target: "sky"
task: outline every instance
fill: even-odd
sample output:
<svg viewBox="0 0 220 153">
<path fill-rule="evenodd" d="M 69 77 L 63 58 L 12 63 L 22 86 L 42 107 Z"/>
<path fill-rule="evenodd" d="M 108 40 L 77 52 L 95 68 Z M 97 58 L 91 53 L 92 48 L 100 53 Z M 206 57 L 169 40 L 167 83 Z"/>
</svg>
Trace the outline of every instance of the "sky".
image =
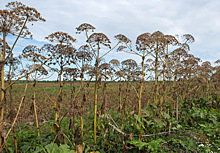
<svg viewBox="0 0 220 153">
<path fill-rule="evenodd" d="M 123 34 L 132 40 L 134 45 L 137 38 L 140 34 L 148 32 L 152 33 L 159 30 L 165 34 L 176 35 L 190 34 L 194 36 L 195 42 L 190 45 L 191 49 L 190 53 L 202 59 L 202 61 L 209 61 L 212 63 L 220 58 L 220 0 L 21 0 L 22 3 L 28 6 L 36 8 L 47 21 L 45 22 L 37 22 L 33 25 L 28 25 L 33 35 L 33 40 L 28 40 L 20 39 L 15 49 L 17 55 L 26 46 L 30 44 L 41 46 L 46 42 L 45 37 L 54 32 L 60 31 L 69 33 L 73 37 L 77 39 L 75 47 L 85 44 L 85 36 L 83 35 L 76 34 L 76 27 L 83 23 L 88 23 L 96 27 L 95 32 L 100 32 L 106 34 L 112 42 L 113 47 L 116 42 L 113 37 L 118 34 Z M 116 58 L 121 61 L 130 58 L 140 61 L 141 59 L 132 55 L 113 51 L 105 57 L 107 62 L 114 58 Z M 4 9 L 6 4 L 12 1 L 6 0 L 1 0 L 0 9 Z M 10 41 L 13 42 L 12 37 Z"/>
</svg>

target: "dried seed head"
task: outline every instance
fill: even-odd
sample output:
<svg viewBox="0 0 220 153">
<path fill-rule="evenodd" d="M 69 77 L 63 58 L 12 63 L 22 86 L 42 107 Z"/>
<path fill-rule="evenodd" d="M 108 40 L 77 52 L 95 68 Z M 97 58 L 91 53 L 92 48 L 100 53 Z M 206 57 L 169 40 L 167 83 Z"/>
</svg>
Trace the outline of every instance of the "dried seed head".
<svg viewBox="0 0 220 153">
<path fill-rule="evenodd" d="M 131 42 L 131 40 L 124 35 L 123 34 L 119 34 L 115 36 L 114 37 L 114 38 L 121 42 L 128 44 L 132 43 Z"/>
<path fill-rule="evenodd" d="M 220 59 L 219 59 L 214 62 L 216 64 L 220 64 Z"/>
<path fill-rule="evenodd" d="M 76 59 L 79 59 L 84 61 L 85 62 L 91 61 L 92 60 L 92 56 L 91 52 L 82 51 L 78 51 L 77 53 L 76 51 Z"/>
<path fill-rule="evenodd" d="M 77 29 L 77 33 L 79 33 L 83 31 L 87 31 L 90 30 L 94 31 L 94 29 L 97 29 L 95 27 L 87 23 L 85 23 L 81 24 L 79 27 L 75 28 Z"/>
<path fill-rule="evenodd" d="M 2 56 L 3 54 L 4 47 L 3 47 L 4 45 L 3 41 L 0 37 L 0 51 L 2 52 Z M 6 44 L 6 53 L 9 53 L 11 49 L 7 42 L 6 42 L 5 46 Z"/>
<path fill-rule="evenodd" d="M 22 54 L 23 57 L 33 61 L 36 62 L 41 62 L 45 60 L 47 58 L 38 52 L 40 52 L 40 49 L 36 46 L 32 45 L 28 45 L 30 46 L 27 46 L 23 49 Z"/>
<path fill-rule="evenodd" d="M 34 69 L 37 68 L 36 70 L 37 70 L 38 73 L 40 73 L 40 75 L 45 75 L 45 76 L 48 75 L 48 71 L 44 68 L 45 67 L 40 65 L 40 64 L 36 64 L 34 65 Z M 30 68 L 32 68 L 33 65 L 30 65 Z M 39 66 L 40 66 L 40 67 Z M 39 67 L 39 68 L 38 68 Z"/>
<path fill-rule="evenodd" d="M 110 64 L 106 63 L 101 64 L 99 67 L 101 70 L 106 70 L 110 68 Z"/>
<path fill-rule="evenodd" d="M 73 45 L 71 44 L 77 40 L 71 36 L 67 33 L 61 32 L 56 32 L 54 33 L 53 33 L 46 37 L 45 38 L 52 42 L 63 44 L 69 45 Z"/>
<path fill-rule="evenodd" d="M 137 37 L 136 44 L 136 49 L 139 51 L 146 50 L 147 48 L 150 49 L 152 45 L 151 44 L 152 40 L 151 35 L 150 33 L 146 33 L 142 34 Z"/>
<path fill-rule="evenodd" d="M 114 66 L 120 66 L 120 62 L 116 59 L 112 59 L 109 63 L 113 65 Z"/>
<path fill-rule="evenodd" d="M 99 43 L 107 47 L 111 48 L 110 43 L 111 43 L 109 39 L 105 34 L 101 33 L 94 33 L 88 38 L 87 42 L 92 44 L 94 46 L 95 44 L 96 46 L 98 42 Z"/>
<path fill-rule="evenodd" d="M 132 68 L 136 68 L 137 66 L 137 64 L 135 60 L 131 59 L 128 59 L 123 61 L 122 60 L 121 64 L 129 69 Z"/>
<path fill-rule="evenodd" d="M 89 45 L 83 45 L 79 47 L 79 50 L 88 51 L 90 51 L 90 49 Z"/>
<path fill-rule="evenodd" d="M 176 39 L 177 38 L 171 35 L 164 35 L 164 44 L 171 45 L 173 45 L 174 46 L 179 44 L 178 40 Z"/>
<path fill-rule="evenodd" d="M 192 35 L 188 34 L 184 34 L 182 37 L 182 38 L 185 44 L 186 43 L 192 43 L 196 40 L 195 39 Z"/>
<path fill-rule="evenodd" d="M 120 46 L 117 48 L 117 52 L 123 51 L 128 48 L 125 46 Z"/>
<path fill-rule="evenodd" d="M 42 16 L 41 18 L 41 14 L 34 8 L 29 7 L 25 5 L 20 2 L 14 1 L 16 2 L 11 2 L 6 5 L 6 7 L 8 7 L 12 12 L 18 16 L 20 16 L 22 20 L 22 17 L 28 17 L 28 21 L 30 22 L 37 21 L 41 21 L 45 22 L 46 21 Z"/>
<path fill-rule="evenodd" d="M 41 17 L 40 13 L 35 9 L 33 8 L 31 8 L 21 3 L 22 2 L 11 2 L 6 5 L 6 8 L 7 6 L 8 10 L 1 10 L 0 13 L 0 33 L 4 31 L 7 35 L 9 33 L 13 35 L 18 35 L 26 19 L 27 19 L 28 22 L 39 21 L 45 21 L 45 19 Z M 22 30 L 21 36 L 25 37 L 30 36 L 31 39 L 32 37 L 32 36 L 28 29 L 26 25 L 24 25 L 23 32 Z"/>
</svg>

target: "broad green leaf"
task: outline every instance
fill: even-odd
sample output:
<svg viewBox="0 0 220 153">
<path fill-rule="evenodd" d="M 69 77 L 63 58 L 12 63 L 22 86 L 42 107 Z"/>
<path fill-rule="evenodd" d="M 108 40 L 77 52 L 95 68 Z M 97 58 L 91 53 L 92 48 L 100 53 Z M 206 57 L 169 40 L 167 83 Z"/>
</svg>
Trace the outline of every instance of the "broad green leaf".
<svg viewBox="0 0 220 153">
<path fill-rule="evenodd" d="M 140 141 L 141 140 L 134 140 L 132 141 L 127 141 L 127 143 L 133 144 L 135 146 L 139 148 L 139 150 L 142 150 L 143 148 L 148 146 L 148 143 Z"/>
<path fill-rule="evenodd" d="M 66 153 L 74 153 L 74 151 L 72 150 L 70 150 L 70 146 L 69 146 L 66 144 L 62 145 L 60 145 L 59 148 L 61 152 Z"/>
<path fill-rule="evenodd" d="M 43 153 L 41 152 L 47 153 L 47 151 L 42 147 L 44 146 L 39 146 L 39 148 L 38 146 L 34 152 L 35 153 Z"/>
<path fill-rule="evenodd" d="M 138 115 L 134 114 L 135 119 L 139 122 L 143 129 L 146 129 L 143 122 L 142 122 L 140 117 Z"/>
<path fill-rule="evenodd" d="M 59 149 L 58 145 L 55 143 L 51 143 L 45 146 L 45 147 L 48 153 L 59 153 L 60 152 Z"/>
</svg>

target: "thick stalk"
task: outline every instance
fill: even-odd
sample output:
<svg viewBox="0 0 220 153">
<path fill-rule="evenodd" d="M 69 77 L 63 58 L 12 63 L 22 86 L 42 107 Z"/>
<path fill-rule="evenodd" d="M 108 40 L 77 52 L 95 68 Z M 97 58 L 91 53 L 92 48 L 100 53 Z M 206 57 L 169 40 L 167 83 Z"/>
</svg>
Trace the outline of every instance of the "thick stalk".
<svg viewBox="0 0 220 153">
<path fill-rule="evenodd" d="M 103 101 L 103 106 L 104 118 L 106 117 L 106 91 L 107 85 L 105 80 L 103 88 L 103 96 L 104 94 Z"/>
<path fill-rule="evenodd" d="M 11 113 L 13 110 L 13 101 L 12 90 L 12 86 L 10 86 L 10 105 Z"/>
<path fill-rule="evenodd" d="M 83 72 L 84 70 L 82 70 L 81 76 L 81 85 L 83 96 L 82 95 L 81 106 L 81 114 L 80 118 L 81 122 L 81 143 L 82 145 L 84 141 L 83 136 L 83 120 L 84 108 L 83 104 L 84 100 L 84 93 L 85 95 L 84 91 L 83 80 L 84 75 Z M 83 60 L 82 62 L 82 69 L 83 69 Z"/>
<path fill-rule="evenodd" d="M 17 153 L 17 139 L 16 135 L 15 126 L 13 127 L 14 139 L 15 149 L 15 153 Z M 12 91 L 12 86 L 10 86 L 10 92 L 11 106 L 11 113 L 13 110 L 13 104 Z"/>
<path fill-rule="evenodd" d="M 180 55 L 179 55 L 177 68 L 175 73 L 173 85 L 172 92 L 172 97 L 174 100 L 175 101 L 176 97 L 175 99 L 176 96 L 175 93 L 176 87 L 177 73 L 179 69 L 180 59 Z M 175 102 L 173 104 L 173 117 L 175 113 L 175 107 L 176 109 Z"/>
<path fill-rule="evenodd" d="M 14 139 L 15 149 L 15 153 L 17 153 L 17 138 L 16 134 L 15 127 L 13 127 Z"/>
<path fill-rule="evenodd" d="M 119 109 L 121 113 L 122 109 L 122 101 L 121 103 L 122 95 L 121 90 L 122 90 L 121 77 L 120 78 L 119 91 Z"/>
<path fill-rule="evenodd" d="M 167 52 L 165 54 L 165 63 L 163 65 L 163 75 L 162 90 L 161 101 L 160 106 L 161 104 L 160 112 L 161 110 L 160 117 L 161 119 L 161 115 L 163 108 L 163 106 L 165 102 L 165 93 L 166 89 L 165 82 L 165 72 L 167 64 L 168 58 L 168 43 L 167 45 Z"/>
<path fill-rule="evenodd" d="M 103 115 L 104 113 L 104 119 L 106 116 L 106 90 L 107 86 L 106 81 L 106 77 L 105 80 L 103 88 L 103 98 L 102 111 Z M 106 73 L 106 68 L 105 70 L 105 75 Z"/>
<path fill-rule="evenodd" d="M 99 58 L 99 41 L 98 43 L 98 48 L 97 52 L 98 50 L 96 61 L 96 66 L 95 64 L 96 68 L 95 66 L 96 72 L 95 87 L 95 91 L 94 92 L 95 96 L 94 99 L 95 97 L 94 104 L 94 144 L 96 144 L 96 128 L 97 124 L 96 126 L 97 122 L 96 124 L 97 120 L 97 99 L 98 89 L 97 84 L 98 86 L 97 82 L 98 84 L 98 72 Z"/>
<path fill-rule="evenodd" d="M 58 113 L 59 103 L 63 102 L 62 101 L 62 86 L 63 88 L 62 84 L 62 80 L 63 66 L 63 58 L 61 53 L 60 62 L 60 71 L 59 75 L 60 83 L 59 81 L 60 87 L 58 97 L 56 102 L 55 111 L 55 122 L 57 122 L 58 118 Z M 59 45 L 62 46 L 62 43 Z"/>
<path fill-rule="evenodd" d="M 40 136 L 40 131 L 39 127 L 37 114 L 36 107 L 36 101 L 35 103 L 36 99 L 36 82 L 37 72 L 36 70 L 35 76 L 34 85 L 33 83 L 34 91 L 33 99 L 34 111 L 35 117 L 36 125 L 38 132 L 38 136 Z"/>
<path fill-rule="evenodd" d="M 10 51 L 5 59 L 6 60 L 10 57 L 15 46 L 22 33 L 23 29 L 24 29 L 28 19 L 28 16 L 27 16 L 25 21 L 16 39 L 13 45 L 10 50 Z"/>
<path fill-rule="evenodd" d="M 178 96 L 176 99 L 176 120 L 178 123 L 178 108 L 179 110 L 178 105 Z"/>
<path fill-rule="evenodd" d="M 59 102 L 61 102 L 62 98 L 61 100 L 62 96 L 61 98 L 62 94 L 61 96 L 62 88 L 62 80 L 61 82 L 62 76 L 62 67 L 61 69 L 61 73 L 59 74 L 60 82 L 60 87 L 58 96 L 55 107 L 55 122 L 57 122 L 58 118 L 58 110 Z"/>
<path fill-rule="evenodd" d="M 4 106 L 5 93 L 4 88 L 5 88 L 4 83 L 4 66 L 5 64 L 3 63 L 3 65 L 1 71 L 1 100 L 0 107 L 1 111 L 0 122 L 0 149 L 2 146 L 3 141 L 2 138 L 2 134 L 3 126 L 2 122 L 3 124 Z M 1 62 L 4 62 L 4 59 L 5 61 L 6 49 L 6 34 L 7 33 L 3 32 L 3 56 L 1 60 Z"/>
<path fill-rule="evenodd" d="M 13 101 L 12 90 L 12 86 L 10 86 L 9 90 L 10 88 L 10 111 L 11 109 L 10 113 L 11 111 L 10 120 L 13 121 L 13 114 L 12 116 L 13 112 Z M 14 138 L 15 152 L 16 153 L 17 153 L 17 139 L 16 135 L 15 126 L 13 128 Z M 12 64 L 10 64 L 9 73 L 8 78 L 8 82 L 10 85 L 11 81 L 11 78 Z M 13 58 L 13 54 L 12 53 L 11 58 Z"/>
<path fill-rule="evenodd" d="M 210 89 L 209 85 L 209 81 L 207 79 L 207 86 L 206 90 L 207 96 L 207 101 L 209 102 Z"/>
<path fill-rule="evenodd" d="M 14 120 L 12 124 L 5 137 L 5 141 L 7 141 L 7 139 L 10 133 L 13 128 L 16 121 L 18 117 L 23 101 L 24 103 L 25 98 L 28 85 L 28 80 L 29 82 L 30 75 L 28 75 L 27 82 L 25 86 L 24 93 L 18 108 L 18 110 Z M 0 153 L 2 149 L 0 146 Z M 32 70 L 34 66 L 33 64 L 31 71 Z"/>
<path fill-rule="evenodd" d="M 74 80 L 73 80 L 71 84 L 71 99 L 72 103 L 71 104 L 71 108 L 73 108 L 74 111 L 76 109 L 76 102 L 74 98 L 75 91 Z M 75 111 L 72 112 L 72 113 L 72 122 L 70 124 L 69 129 L 71 129 L 72 128 L 74 132 L 75 128 Z M 71 122 L 71 119 L 70 120 Z"/>
<path fill-rule="evenodd" d="M 126 94 L 125 102 L 124 107 L 124 117 L 127 112 L 127 105 L 128 101 L 129 89 L 129 78 L 127 81 Z"/>
<path fill-rule="evenodd" d="M 158 92 L 157 94 L 158 90 L 158 84 L 157 86 L 158 80 L 158 44 L 157 44 L 156 48 L 156 52 L 155 55 L 156 53 L 155 62 L 155 79 L 154 94 L 154 103 L 157 103 L 157 96 Z"/>
<path fill-rule="evenodd" d="M 138 116 L 141 117 L 141 102 L 142 92 L 144 80 L 145 73 L 144 72 L 144 67 L 145 53 L 145 49 L 144 52 L 142 59 L 142 76 L 140 89 L 139 93 L 139 97 L 138 106 L 139 106 L 138 111 Z"/>
</svg>

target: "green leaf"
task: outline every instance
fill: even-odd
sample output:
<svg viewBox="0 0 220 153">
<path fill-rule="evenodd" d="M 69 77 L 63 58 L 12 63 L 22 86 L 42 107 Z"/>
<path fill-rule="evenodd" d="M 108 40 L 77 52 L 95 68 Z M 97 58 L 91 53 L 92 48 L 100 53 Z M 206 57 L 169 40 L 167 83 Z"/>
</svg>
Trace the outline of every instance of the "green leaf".
<svg viewBox="0 0 220 153">
<path fill-rule="evenodd" d="M 177 129 L 181 129 L 182 127 L 182 125 L 178 124 L 177 125 Z"/>
<path fill-rule="evenodd" d="M 38 146 L 34 152 L 35 153 L 43 153 L 41 152 L 47 153 L 46 150 L 42 147 L 44 146 Z"/>
<path fill-rule="evenodd" d="M 13 149 L 9 147 L 7 147 L 7 148 L 10 153 L 14 153 Z"/>
<path fill-rule="evenodd" d="M 157 123 L 161 123 L 162 121 L 162 120 L 158 118 L 154 118 L 154 121 Z"/>
<path fill-rule="evenodd" d="M 66 144 L 62 145 L 61 144 L 59 148 L 61 152 L 66 153 L 74 153 L 74 151 L 72 150 L 70 150 L 70 146 L 69 146 Z"/>
<path fill-rule="evenodd" d="M 134 114 L 135 119 L 139 122 L 143 129 L 146 129 L 143 122 L 142 122 L 140 117 L 138 115 Z"/>
<path fill-rule="evenodd" d="M 166 142 L 166 141 L 162 139 L 159 139 L 151 141 L 149 143 L 143 142 L 139 140 L 135 140 L 129 141 L 126 142 L 134 145 L 140 149 L 138 150 L 142 150 L 144 147 L 148 147 L 146 148 L 150 151 L 159 151 L 157 150 L 161 149 L 161 145 L 159 144 Z"/>
<path fill-rule="evenodd" d="M 147 109 L 142 109 L 142 113 L 144 117 L 152 117 L 152 113 L 153 115 L 152 111 L 146 110 Z"/>
<path fill-rule="evenodd" d="M 162 149 L 161 145 L 159 144 L 166 142 L 165 140 L 161 139 L 156 139 L 158 140 L 154 140 L 148 143 L 148 151 L 157 152 Z"/>
<path fill-rule="evenodd" d="M 55 143 L 51 143 L 45 146 L 45 147 L 48 153 L 59 153 L 60 152 L 59 149 L 58 145 Z"/>
<path fill-rule="evenodd" d="M 133 144 L 135 146 L 139 148 L 139 150 L 142 150 L 143 148 L 148 146 L 148 143 L 140 141 L 141 140 L 133 140 L 131 141 L 127 141 L 127 143 Z"/>
<path fill-rule="evenodd" d="M 165 119 L 170 119 L 170 115 L 165 112 L 162 111 L 161 114 Z"/>
<path fill-rule="evenodd" d="M 59 130 L 60 126 L 59 123 L 55 122 L 57 123 L 54 123 L 51 130 L 53 130 L 51 131 L 57 134 Z"/>
<path fill-rule="evenodd" d="M 21 148 L 22 152 L 25 152 L 29 147 L 30 149 L 30 145 L 23 145 Z"/>
</svg>

